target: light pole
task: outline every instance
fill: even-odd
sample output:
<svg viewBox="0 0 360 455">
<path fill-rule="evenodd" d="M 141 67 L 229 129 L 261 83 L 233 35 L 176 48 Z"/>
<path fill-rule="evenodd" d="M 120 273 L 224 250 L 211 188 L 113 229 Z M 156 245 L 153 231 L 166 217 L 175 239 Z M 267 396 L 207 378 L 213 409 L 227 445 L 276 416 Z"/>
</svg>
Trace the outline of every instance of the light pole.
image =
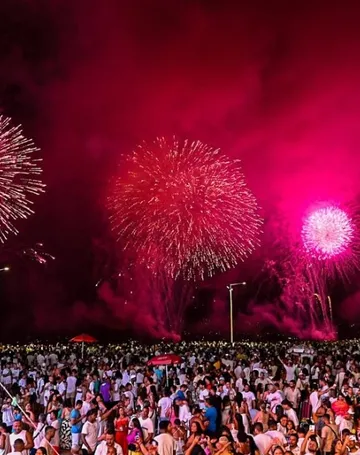
<svg viewBox="0 0 360 455">
<path fill-rule="evenodd" d="M 234 342 L 233 323 L 233 288 L 236 286 L 245 286 L 246 284 L 246 282 L 240 282 L 236 283 L 232 283 L 227 286 L 228 291 L 229 290 L 230 310 L 230 340 L 232 344 Z"/>
</svg>

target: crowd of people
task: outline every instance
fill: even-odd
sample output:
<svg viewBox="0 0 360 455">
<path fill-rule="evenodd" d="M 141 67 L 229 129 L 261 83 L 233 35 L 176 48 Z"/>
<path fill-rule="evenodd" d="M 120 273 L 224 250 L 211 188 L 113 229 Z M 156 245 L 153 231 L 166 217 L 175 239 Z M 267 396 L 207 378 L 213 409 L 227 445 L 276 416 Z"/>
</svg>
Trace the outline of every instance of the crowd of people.
<svg viewBox="0 0 360 455">
<path fill-rule="evenodd" d="M 83 357 L 80 347 L 72 344 L 13 346 L 2 346 L 0 351 L 1 371 L 0 395 L 1 399 L 0 455 L 54 455 L 68 452 L 74 455 L 225 455 L 327 455 L 360 454 L 360 350 L 357 341 L 294 345 L 291 341 L 284 343 L 223 343 L 197 342 L 146 346 L 133 342 L 115 346 L 87 346 Z M 172 353 L 180 357 L 177 365 L 148 366 L 150 358 Z"/>
</svg>

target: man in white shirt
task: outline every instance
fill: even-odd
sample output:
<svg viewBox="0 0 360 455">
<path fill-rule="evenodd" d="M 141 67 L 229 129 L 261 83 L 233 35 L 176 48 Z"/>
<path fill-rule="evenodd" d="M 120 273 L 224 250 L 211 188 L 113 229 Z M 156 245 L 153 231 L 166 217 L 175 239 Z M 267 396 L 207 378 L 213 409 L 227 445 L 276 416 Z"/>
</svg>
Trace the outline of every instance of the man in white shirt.
<svg viewBox="0 0 360 455">
<path fill-rule="evenodd" d="M 65 399 L 66 397 L 67 383 L 65 377 L 62 377 L 61 381 L 58 383 L 57 388 L 58 391 L 62 399 Z"/>
<path fill-rule="evenodd" d="M 45 358 L 40 352 L 37 356 L 37 360 L 38 366 L 43 366 L 41 365 L 45 362 Z"/>
<path fill-rule="evenodd" d="M 269 436 L 273 439 L 278 439 L 282 445 L 286 445 L 287 441 L 284 434 L 281 432 L 277 430 L 277 425 L 276 421 L 272 420 L 269 420 L 268 424 L 269 428 L 269 430 L 264 434 Z"/>
<path fill-rule="evenodd" d="M 243 384 L 243 380 L 240 376 L 239 379 L 238 377 L 235 384 L 235 388 L 237 392 L 243 392 L 244 387 Z"/>
<path fill-rule="evenodd" d="M 268 396 L 267 397 L 267 401 L 270 405 L 271 411 L 273 412 L 275 411 L 277 406 L 280 405 L 283 400 L 283 398 L 281 394 L 278 390 L 277 388 L 277 384 L 272 384 L 274 385 L 270 385 L 270 392 Z"/>
<path fill-rule="evenodd" d="M 288 418 L 290 420 L 294 423 L 296 429 L 299 425 L 299 420 L 296 413 L 292 408 L 291 403 L 287 400 L 286 399 L 282 401 L 282 405 L 285 414 Z"/>
<path fill-rule="evenodd" d="M 295 379 L 295 374 L 296 368 L 293 364 L 291 360 L 288 360 L 287 363 L 285 363 L 280 359 L 282 358 L 278 357 L 283 366 L 286 371 L 286 381 L 289 382 Z"/>
<path fill-rule="evenodd" d="M 71 374 L 71 375 L 68 376 L 66 380 L 67 384 L 66 391 L 66 398 L 71 400 L 72 404 L 74 404 L 75 397 L 76 391 L 76 384 L 77 380 L 76 375 L 76 370 L 73 370 Z"/>
<path fill-rule="evenodd" d="M 136 382 L 137 384 L 141 384 L 143 382 L 144 378 L 144 376 L 141 369 L 138 369 L 136 375 Z"/>
<path fill-rule="evenodd" d="M 5 387 L 9 390 L 11 388 L 12 382 L 12 376 L 11 372 L 10 363 L 7 363 L 6 367 L 3 369 L 2 374 L 2 382 Z"/>
<path fill-rule="evenodd" d="M 236 379 L 239 379 L 241 376 L 242 372 L 242 368 L 240 363 L 239 362 L 234 371 L 234 372 Z"/>
<path fill-rule="evenodd" d="M 172 401 L 169 397 L 170 393 L 168 389 L 165 389 L 164 394 L 164 396 L 159 400 L 158 405 L 158 415 L 160 416 L 160 420 L 168 420 L 171 412 L 172 405 Z"/>
<path fill-rule="evenodd" d="M 144 407 L 140 418 L 139 419 L 140 425 L 142 429 L 144 437 L 144 444 L 152 440 L 154 433 L 154 429 L 152 420 L 149 417 L 149 411 L 148 407 Z"/>
<path fill-rule="evenodd" d="M 313 412 L 316 412 L 318 408 L 321 404 L 321 400 L 320 399 L 318 390 L 316 389 L 310 394 L 309 399 Z"/>
<path fill-rule="evenodd" d="M 247 384 L 246 384 L 242 393 L 243 395 L 243 397 L 246 401 L 249 411 L 255 407 L 255 402 L 256 398 L 254 394 L 250 389 L 249 385 Z"/>
<path fill-rule="evenodd" d="M 260 384 L 262 385 L 264 390 L 265 390 L 266 385 L 271 384 L 271 380 L 270 379 L 265 377 L 265 372 L 263 371 L 261 371 L 259 375 L 259 379 L 258 377 L 255 382 L 255 387 L 257 387 L 259 383 Z"/>
<path fill-rule="evenodd" d="M 33 440 L 32 436 L 29 431 L 23 429 L 23 425 L 21 421 L 19 421 L 15 420 L 13 424 L 13 430 L 9 438 L 12 451 L 16 451 L 14 444 L 16 440 L 20 439 L 23 440 L 25 453 L 28 454 L 29 450 L 33 448 L 34 446 Z"/>
<path fill-rule="evenodd" d="M 49 360 L 50 365 L 55 365 L 58 361 L 58 357 L 56 353 L 51 353 L 48 358 Z"/>
<path fill-rule="evenodd" d="M 176 444 L 173 436 L 169 433 L 170 427 L 170 422 L 165 420 L 160 422 L 159 426 L 160 434 L 154 438 L 158 443 L 158 455 L 175 455 L 176 448 Z"/>
<path fill-rule="evenodd" d="M 205 384 L 203 381 L 199 381 L 199 385 L 198 394 L 199 399 L 198 400 L 200 409 L 204 410 L 205 408 L 205 400 L 208 398 L 209 394 L 209 390 L 205 388 Z"/>
<path fill-rule="evenodd" d="M 301 394 L 300 390 L 296 387 L 295 382 L 296 381 L 290 381 L 289 385 L 285 390 L 285 397 L 291 404 L 294 409 L 298 409 L 298 406 L 300 402 Z"/>
<path fill-rule="evenodd" d="M 254 440 L 257 447 L 260 453 L 260 455 L 265 455 L 271 443 L 272 439 L 269 435 L 263 433 L 263 427 L 262 423 L 259 422 L 254 424 Z"/>
<path fill-rule="evenodd" d="M 82 447 L 83 453 L 91 454 L 94 453 L 97 445 L 98 435 L 99 428 L 97 420 L 97 410 L 94 409 L 87 412 L 87 419 L 82 429 L 81 434 Z"/>
<path fill-rule="evenodd" d="M 120 445 L 116 443 L 115 442 L 115 436 L 113 432 L 112 431 L 108 431 L 105 436 L 105 440 L 100 443 L 96 448 L 95 453 L 95 455 L 106 455 L 109 453 L 109 449 L 111 448 L 115 449 L 116 455 L 123 455 L 123 451 Z"/>
<path fill-rule="evenodd" d="M 2 415 L 2 420 L 8 427 L 12 426 L 12 425 L 14 421 L 14 417 L 12 405 L 11 406 L 12 401 L 10 398 L 6 398 L 4 403 L 1 409 Z"/>
</svg>

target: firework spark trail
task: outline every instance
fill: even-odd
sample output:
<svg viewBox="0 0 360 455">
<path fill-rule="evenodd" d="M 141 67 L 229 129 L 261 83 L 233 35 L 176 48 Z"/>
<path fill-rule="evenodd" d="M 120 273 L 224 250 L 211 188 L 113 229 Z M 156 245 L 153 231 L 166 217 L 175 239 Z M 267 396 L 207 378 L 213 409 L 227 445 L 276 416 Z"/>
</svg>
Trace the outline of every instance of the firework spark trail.
<svg viewBox="0 0 360 455">
<path fill-rule="evenodd" d="M 327 339 L 331 339 L 335 337 L 335 332 L 330 308 L 327 302 L 327 276 L 323 269 L 319 268 L 317 263 L 314 264 L 308 261 L 308 257 L 301 247 L 301 245 L 289 245 L 289 248 L 280 261 L 267 261 L 266 265 L 271 277 L 275 277 L 282 288 L 279 305 L 274 305 L 273 313 L 281 315 L 280 320 L 287 318 L 294 320 L 291 329 L 295 335 L 299 336 L 303 333 L 318 338 L 322 333 L 322 338 Z"/>
<path fill-rule="evenodd" d="M 224 271 L 235 266 L 238 262 L 245 259 L 259 243 L 259 236 L 262 222 L 259 216 L 256 199 L 247 187 L 238 161 L 233 161 L 221 155 L 220 151 L 198 141 L 194 142 L 187 140 L 183 142 L 173 139 L 158 138 L 154 141 L 137 146 L 127 163 L 129 167 L 127 175 L 117 178 L 108 201 L 112 213 L 111 218 L 112 227 L 118 238 L 129 250 L 134 249 L 138 255 L 153 271 L 165 270 L 173 279 L 181 275 L 187 279 L 203 279 L 207 276 L 212 276 L 217 270 Z"/>
<path fill-rule="evenodd" d="M 44 191 L 45 186 L 39 179 L 42 170 L 39 164 L 41 160 L 33 158 L 33 153 L 39 150 L 34 144 L 32 140 L 28 139 L 23 136 L 21 126 L 11 127 L 11 120 L 3 116 L 0 116 L 0 238 L 1 242 L 5 241 L 9 233 L 18 233 L 13 223 L 17 219 L 22 218 L 26 218 L 34 212 L 30 207 L 32 203 L 27 196 L 37 195 Z"/>
</svg>

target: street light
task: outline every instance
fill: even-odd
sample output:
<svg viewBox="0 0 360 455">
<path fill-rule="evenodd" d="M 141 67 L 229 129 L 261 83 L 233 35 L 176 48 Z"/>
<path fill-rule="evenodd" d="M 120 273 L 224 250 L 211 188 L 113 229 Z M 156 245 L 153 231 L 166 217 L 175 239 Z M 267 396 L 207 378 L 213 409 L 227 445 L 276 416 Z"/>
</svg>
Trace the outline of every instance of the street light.
<svg viewBox="0 0 360 455">
<path fill-rule="evenodd" d="M 5 267 L 0 269 L 0 273 L 1 272 L 5 271 L 4 272 L 10 271 L 10 267 L 9 266 L 5 266 Z"/>
<path fill-rule="evenodd" d="M 246 282 L 240 282 L 236 283 L 232 283 L 227 286 L 228 291 L 229 289 L 230 307 L 230 340 L 232 344 L 234 342 L 233 325 L 233 288 L 236 286 L 245 286 L 246 284 Z"/>
</svg>

